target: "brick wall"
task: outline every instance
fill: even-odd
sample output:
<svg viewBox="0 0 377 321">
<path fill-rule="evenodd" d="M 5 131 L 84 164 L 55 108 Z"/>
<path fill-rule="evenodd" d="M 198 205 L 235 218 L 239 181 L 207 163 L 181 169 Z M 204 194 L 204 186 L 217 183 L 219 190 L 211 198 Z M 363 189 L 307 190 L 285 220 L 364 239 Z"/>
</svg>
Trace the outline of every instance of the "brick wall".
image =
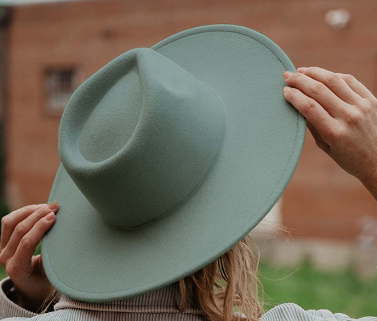
<svg viewBox="0 0 377 321">
<path fill-rule="evenodd" d="M 150 46 L 169 35 L 187 28 L 205 24 L 220 23 L 230 23 L 244 25 L 263 33 L 271 38 L 283 48 L 297 67 L 317 65 L 335 71 L 353 74 L 376 93 L 377 31 L 376 18 L 377 2 L 373 0 L 360 0 L 272 1 L 231 0 L 202 1 L 196 0 L 172 1 L 103 1 L 73 2 L 15 7 L 10 32 L 9 92 L 7 146 L 7 193 L 10 204 L 14 208 L 27 204 L 46 201 L 59 162 L 57 152 L 57 131 L 60 119 L 45 112 L 44 70 L 51 67 L 77 66 L 80 83 L 109 61 L 127 50 L 135 47 Z M 311 237 L 352 241 L 361 233 L 359 221 L 362 216 L 376 217 L 376 203 L 357 180 L 347 174 L 316 146 L 308 131 L 303 153 L 296 172 L 284 195 L 282 203 L 283 223 L 298 237 Z M 345 8 L 351 12 L 351 24 L 343 30 L 335 31 L 325 23 L 324 16 L 327 10 Z"/>
<path fill-rule="evenodd" d="M 4 148 L 5 150 L 4 141 L 5 141 L 4 134 L 5 134 L 4 121 L 6 115 L 7 95 L 7 87 L 8 83 L 7 79 L 8 63 L 8 35 L 11 8 L 0 7 L 0 198 L 3 202 L 5 195 L 5 157 Z M 1 209 L 1 203 L 0 205 L 0 214 L 1 216 L 5 214 Z"/>
</svg>

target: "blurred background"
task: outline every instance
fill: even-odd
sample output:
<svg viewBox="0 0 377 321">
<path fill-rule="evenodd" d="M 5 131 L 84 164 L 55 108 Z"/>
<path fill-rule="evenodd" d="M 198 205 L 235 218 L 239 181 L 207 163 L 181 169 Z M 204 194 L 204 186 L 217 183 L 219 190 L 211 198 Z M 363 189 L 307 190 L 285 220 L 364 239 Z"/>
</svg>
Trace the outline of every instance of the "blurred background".
<svg viewBox="0 0 377 321">
<path fill-rule="evenodd" d="M 373 93 L 377 95 L 377 0 L 266 0 L 262 1 L 242 0 L 140 0 L 136 1 L 98 0 L 74 1 L 0 0 L 0 216 L 27 204 L 46 202 L 59 164 L 57 149 L 57 135 L 60 118 L 67 100 L 78 85 L 111 60 L 128 50 L 137 47 L 148 47 L 181 30 L 205 24 L 228 23 L 247 26 L 268 36 L 286 52 L 296 67 L 319 66 L 333 71 L 352 74 L 368 87 Z M 342 312 L 354 317 L 370 315 L 377 316 L 377 203 L 359 181 L 345 172 L 317 146 L 308 130 L 302 155 L 296 171 L 283 196 L 267 217 L 251 234 L 261 252 L 261 277 L 266 293 L 266 309 L 283 302 L 296 302 L 305 309 L 328 309 L 334 312 Z"/>
</svg>

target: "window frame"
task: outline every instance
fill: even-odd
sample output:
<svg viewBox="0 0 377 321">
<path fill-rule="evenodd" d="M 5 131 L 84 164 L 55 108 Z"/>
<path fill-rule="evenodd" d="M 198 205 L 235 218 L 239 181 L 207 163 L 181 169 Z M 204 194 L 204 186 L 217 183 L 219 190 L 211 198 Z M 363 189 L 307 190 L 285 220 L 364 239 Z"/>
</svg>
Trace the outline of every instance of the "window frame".
<svg viewBox="0 0 377 321">
<path fill-rule="evenodd" d="M 77 63 L 72 63 L 70 64 L 54 64 L 44 65 L 42 72 L 42 79 L 43 101 L 43 112 L 50 116 L 55 116 L 60 117 L 64 111 L 67 102 L 72 94 L 77 88 L 79 86 L 80 72 Z M 72 89 L 66 102 L 62 104 L 62 108 L 52 108 L 51 101 L 51 97 L 52 95 L 49 88 L 49 73 L 65 72 L 63 71 L 72 71 L 73 74 L 72 79 Z"/>
</svg>

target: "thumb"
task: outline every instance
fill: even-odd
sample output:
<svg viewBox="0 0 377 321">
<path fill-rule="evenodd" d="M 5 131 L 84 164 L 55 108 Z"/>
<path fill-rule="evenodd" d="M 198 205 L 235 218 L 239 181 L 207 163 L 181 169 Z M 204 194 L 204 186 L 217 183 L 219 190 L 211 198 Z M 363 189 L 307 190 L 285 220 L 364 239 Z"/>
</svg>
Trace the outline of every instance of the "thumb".
<svg viewBox="0 0 377 321">
<path fill-rule="evenodd" d="M 311 123 L 307 121 L 307 126 L 311 133 L 318 147 L 328 154 L 331 152 L 330 147 L 324 140 L 315 128 Z"/>
<path fill-rule="evenodd" d="M 40 253 L 39 255 L 33 256 L 32 259 L 32 268 L 33 272 L 37 274 L 38 275 L 45 275 L 45 273 L 42 260 L 42 256 Z"/>
</svg>

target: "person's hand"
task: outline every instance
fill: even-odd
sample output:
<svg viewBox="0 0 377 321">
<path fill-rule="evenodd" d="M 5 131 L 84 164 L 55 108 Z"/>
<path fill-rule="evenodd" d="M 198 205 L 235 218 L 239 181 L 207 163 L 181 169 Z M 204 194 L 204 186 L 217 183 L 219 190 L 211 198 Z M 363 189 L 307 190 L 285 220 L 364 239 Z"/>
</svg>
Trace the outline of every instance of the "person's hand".
<svg viewBox="0 0 377 321">
<path fill-rule="evenodd" d="M 40 306 L 53 289 L 51 284 L 45 274 L 43 267 L 41 255 L 33 256 L 36 248 L 43 236 L 51 227 L 55 221 L 55 214 L 60 206 L 55 202 L 49 205 L 45 204 L 35 205 L 29 205 L 14 211 L 2 218 L 1 225 L 0 264 L 4 267 L 6 272 L 13 282 L 15 289 L 15 302 L 19 305 L 33 312 L 37 311 Z"/>
<path fill-rule="evenodd" d="M 284 89 L 284 96 L 307 120 L 307 124 L 318 146 L 337 162 L 344 170 L 358 178 L 371 192 L 377 200 L 377 99 L 367 88 L 354 77 L 348 74 L 335 73 L 318 67 L 310 67 L 308 68 L 298 68 L 296 73 L 285 72 L 283 76 L 287 85 Z"/>
</svg>

